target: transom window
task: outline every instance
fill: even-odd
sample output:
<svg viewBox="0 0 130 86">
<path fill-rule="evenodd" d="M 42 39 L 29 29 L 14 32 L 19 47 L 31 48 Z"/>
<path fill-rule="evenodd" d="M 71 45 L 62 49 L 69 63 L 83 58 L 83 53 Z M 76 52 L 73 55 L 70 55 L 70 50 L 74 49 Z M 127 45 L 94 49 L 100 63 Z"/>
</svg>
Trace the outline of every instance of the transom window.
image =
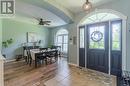
<svg viewBox="0 0 130 86">
<path fill-rule="evenodd" d="M 110 13 L 95 13 L 95 14 L 87 18 L 82 24 L 89 24 L 93 23 L 106 21 L 116 19 L 120 19 L 118 16 Z"/>
</svg>

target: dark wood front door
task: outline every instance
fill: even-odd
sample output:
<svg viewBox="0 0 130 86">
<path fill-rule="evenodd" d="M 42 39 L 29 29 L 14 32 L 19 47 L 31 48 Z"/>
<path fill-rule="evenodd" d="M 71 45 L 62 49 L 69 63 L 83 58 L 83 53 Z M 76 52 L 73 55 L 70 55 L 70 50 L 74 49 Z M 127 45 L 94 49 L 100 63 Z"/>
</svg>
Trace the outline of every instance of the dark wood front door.
<svg viewBox="0 0 130 86">
<path fill-rule="evenodd" d="M 102 22 L 104 23 L 100 23 L 92 24 L 87 26 L 87 38 L 86 36 L 87 40 L 86 38 L 87 42 L 87 66 L 88 68 L 103 72 L 108 73 L 108 68 L 109 64 L 108 66 L 109 57 L 108 59 L 109 55 L 108 57 L 109 45 L 109 23 L 107 22 Z"/>
<path fill-rule="evenodd" d="M 80 27 L 79 30 L 80 34 L 79 35 L 80 43 L 79 41 L 80 46 L 79 51 L 79 66 L 83 67 L 87 67 L 87 68 L 99 71 L 106 73 L 108 73 L 108 72 L 113 75 L 120 76 L 122 71 L 122 33 L 121 35 L 122 29 L 122 21 L 120 20 L 113 20 L 115 21 L 110 21 L 102 22 L 91 24 L 84 26 Z"/>
</svg>

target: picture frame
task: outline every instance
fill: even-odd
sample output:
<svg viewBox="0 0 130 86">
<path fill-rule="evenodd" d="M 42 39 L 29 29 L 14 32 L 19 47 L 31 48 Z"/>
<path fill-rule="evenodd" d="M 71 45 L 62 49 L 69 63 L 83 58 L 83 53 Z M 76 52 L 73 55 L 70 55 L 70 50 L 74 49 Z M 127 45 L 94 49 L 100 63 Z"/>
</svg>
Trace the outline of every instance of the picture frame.
<svg viewBox="0 0 130 86">
<path fill-rule="evenodd" d="M 33 43 L 38 41 L 38 34 L 34 32 L 27 32 L 27 43 Z"/>
</svg>

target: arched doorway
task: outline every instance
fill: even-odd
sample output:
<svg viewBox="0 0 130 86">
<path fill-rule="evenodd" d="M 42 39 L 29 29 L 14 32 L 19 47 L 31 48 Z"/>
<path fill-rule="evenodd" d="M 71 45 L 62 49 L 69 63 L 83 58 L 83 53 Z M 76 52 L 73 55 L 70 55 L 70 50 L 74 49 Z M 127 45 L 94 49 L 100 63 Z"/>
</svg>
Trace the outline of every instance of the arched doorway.
<svg viewBox="0 0 130 86">
<path fill-rule="evenodd" d="M 68 31 L 65 29 L 61 29 L 57 31 L 55 41 L 55 45 L 62 47 L 61 48 L 61 56 L 67 58 L 68 56 Z"/>
<path fill-rule="evenodd" d="M 118 69 L 120 65 L 120 69 L 121 70 L 125 70 L 126 68 L 126 30 L 126 23 L 127 17 L 120 13 L 116 11 L 114 11 L 110 9 L 99 9 L 95 11 L 90 13 L 82 19 L 78 25 L 77 33 L 79 38 L 78 39 L 78 48 L 77 52 L 79 52 L 78 55 L 78 62 L 79 66 L 80 66 L 101 71 L 106 73 L 113 74 L 113 67 L 117 66 L 116 68 Z M 117 54 L 117 53 L 114 52 L 118 52 L 118 53 L 117 57 L 112 57 L 117 55 L 113 55 L 113 53 Z M 115 76 L 118 71 L 119 70 L 114 69 L 115 74 Z M 117 35 L 118 33 L 118 37 Z M 117 40 L 118 38 L 118 42 Z M 84 40 L 84 44 L 83 42 Z M 119 64 L 123 64 L 121 65 Z M 121 58 L 118 58 L 119 57 Z M 94 64 L 96 65 L 93 65 Z"/>
</svg>

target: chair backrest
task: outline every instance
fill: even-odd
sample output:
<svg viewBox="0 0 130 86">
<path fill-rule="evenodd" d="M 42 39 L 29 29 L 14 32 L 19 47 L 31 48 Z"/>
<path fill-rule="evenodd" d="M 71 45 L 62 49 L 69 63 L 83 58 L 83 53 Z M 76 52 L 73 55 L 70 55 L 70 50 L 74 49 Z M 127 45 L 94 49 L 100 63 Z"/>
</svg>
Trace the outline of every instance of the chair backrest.
<svg viewBox="0 0 130 86">
<path fill-rule="evenodd" d="M 30 58 L 31 58 L 31 54 L 30 49 L 27 48 L 26 50 L 27 54 L 27 57 Z"/>
<path fill-rule="evenodd" d="M 35 57 L 42 57 L 40 56 L 45 57 L 46 57 L 46 54 L 48 53 L 44 52 L 40 52 L 42 53 L 38 53 L 34 54 L 37 56 Z"/>
<path fill-rule="evenodd" d="M 49 48 L 40 48 L 40 50 L 47 50 Z"/>
<path fill-rule="evenodd" d="M 47 52 L 48 48 L 40 48 L 40 50 L 39 48 L 40 52 Z"/>
<path fill-rule="evenodd" d="M 54 51 L 49 51 L 49 54 L 53 56 L 58 56 L 58 50 L 52 50 Z"/>
</svg>

